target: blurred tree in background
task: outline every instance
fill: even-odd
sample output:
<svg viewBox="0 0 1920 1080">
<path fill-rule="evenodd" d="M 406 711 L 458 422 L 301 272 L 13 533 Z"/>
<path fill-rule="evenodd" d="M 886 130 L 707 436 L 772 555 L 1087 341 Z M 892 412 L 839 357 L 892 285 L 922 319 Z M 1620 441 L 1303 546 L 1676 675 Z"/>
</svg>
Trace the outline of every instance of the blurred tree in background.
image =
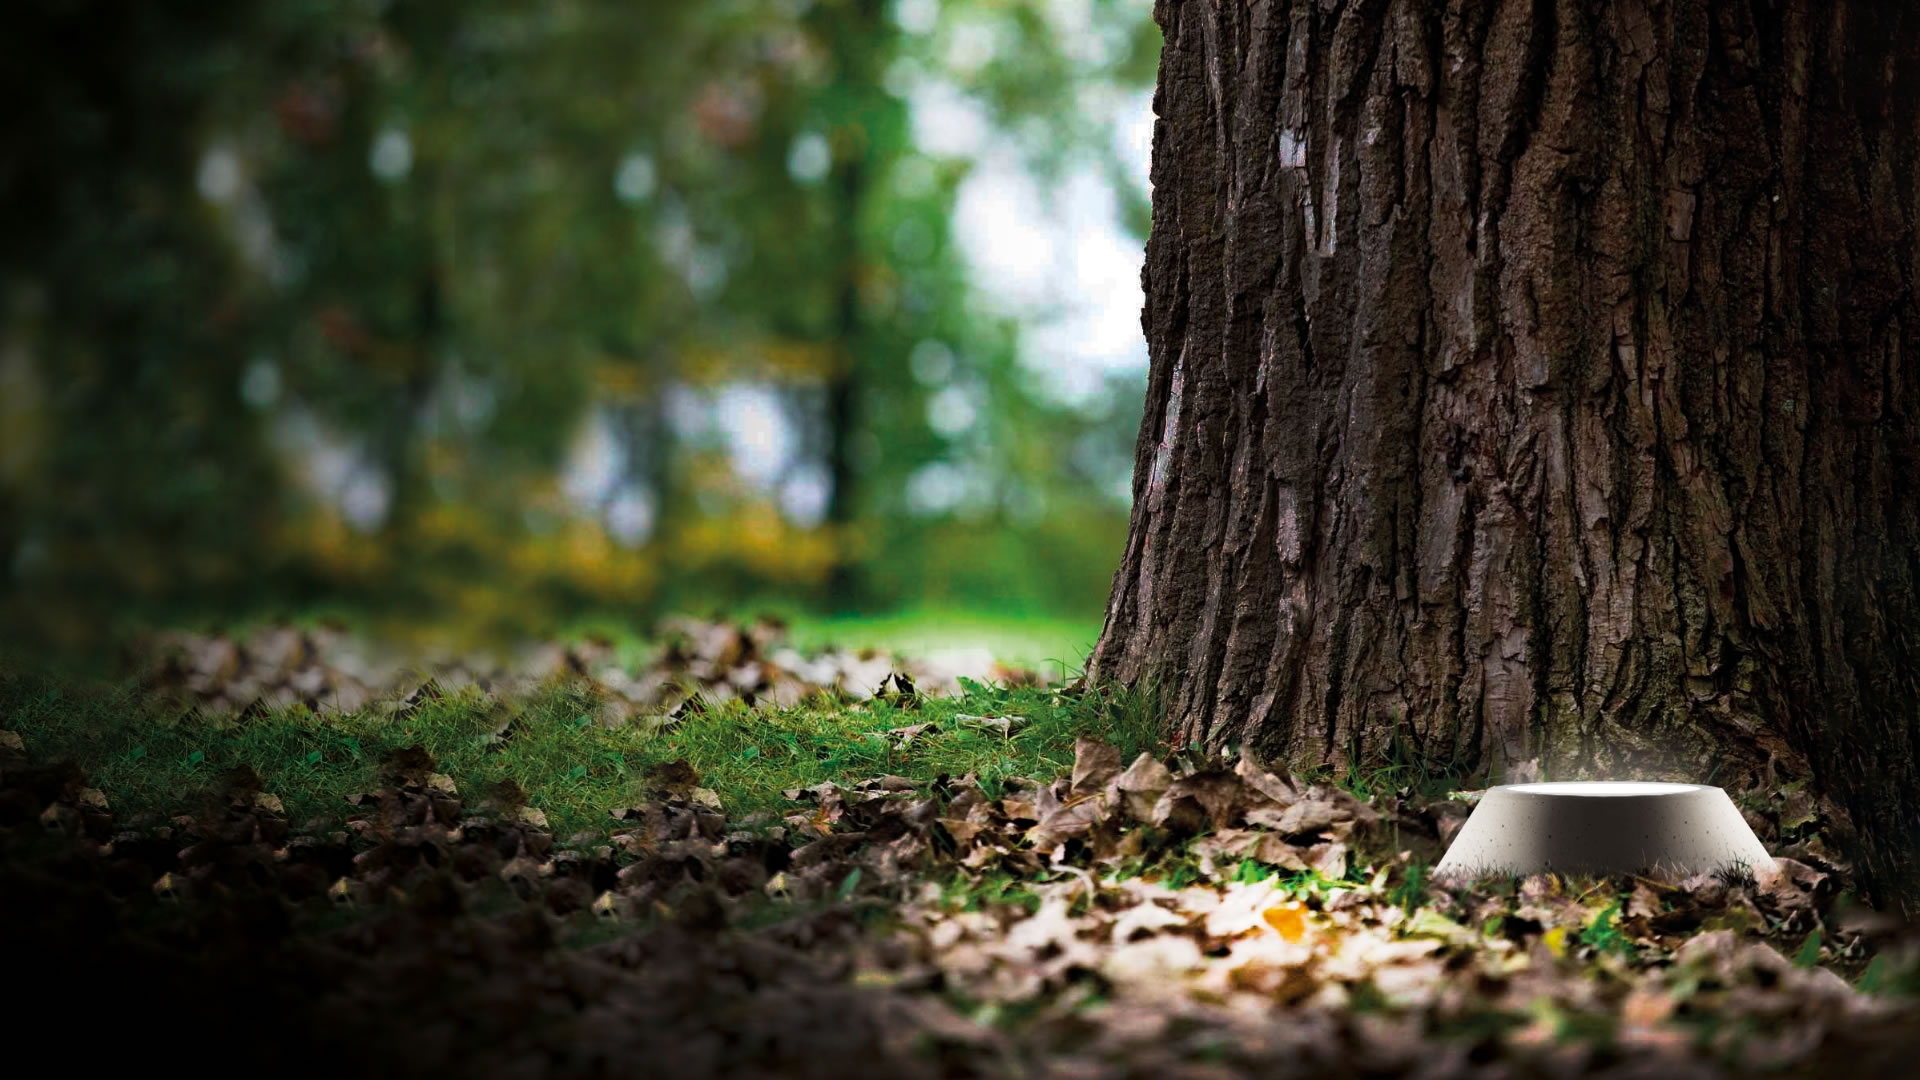
<svg viewBox="0 0 1920 1080">
<path fill-rule="evenodd" d="M 1144 112 L 1159 45 L 1142 0 L 570 0 L 294 0 L 273 4 L 23 0 L 0 50 L 5 87 L 24 107 L 1 139 L 0 558 L 8 636 L 60 650 L 88 646 L 109 623 L 332 606 L 480 631 L 531 631 L 576 614 L 781 603 L 842 612 L 940 606 L 1036 613 L 1098 613 L 1122 536 L 1140 375 L 1123 365 L 1059 393 L 1057 347 L 1033 332 L 1039 308 L 992 302 L 991 293 L 1026 289 L 1019 250 L 969 256 L 967 203 L 989 224 L 1054 191 L 1104 193 L 1136 248 L 1146 228 L 1144 173 L 1115 137 L 1116 116 Z"/>
</svg>

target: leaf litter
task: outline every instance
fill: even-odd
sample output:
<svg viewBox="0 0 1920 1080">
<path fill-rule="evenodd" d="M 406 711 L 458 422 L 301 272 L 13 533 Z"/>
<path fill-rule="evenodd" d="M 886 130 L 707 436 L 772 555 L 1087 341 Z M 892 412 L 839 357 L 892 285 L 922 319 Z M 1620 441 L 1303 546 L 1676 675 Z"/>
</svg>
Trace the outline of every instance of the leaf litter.
<svg viewBox="0 0 1920 1080">
<path fill-rule="evenodd" d="M 1011 686 L 1037 682 L 1032 672 L 995 665 L 987 672 L 964 672 L 927 659 L 907 658 L 876 649 L 829 649 L 805 656 L 788 642 L 785 624 L 774 618 L 747 623 L 670 617 L 658 627 L 659 646 L 641 663 L 634 663 L 603 637 L 523 646 L 513 655 L 426 650 L 412 656 L 329 627 L 274 626 L 234 635 L 175 631 L 155 635 L 138 649 L 143 687 L 211 718 L 244 719 L 269 709 L 303 705 L 315 713 L 376 709 L 398 715 L 471 687 L 500 702 L 523 699 L 555 681 L 585 682 L 602 702 L 600 721 L 614 727 L 640 718 L 662 726 L 728 701 L 787 708 L 821 695 L 838 702 L 878 701 L 911 710 L 924 693 L 956 693 L 964 676 L 982 674 Z M 1022 718 L 957 717 L 1008 734 Z M 512 719 L 505 718 L 494 739 L 510 738 Z"/>
<path fill-rule="evenodd" d="M 124 1028 L 218 1027 L 223 1062 L 307 1073 L 323 1065 L 377 1073 L 986 1076 L 1736 1076 L 1846 1064 L 1850 1075 L 1901 1075 L 1917 1015 L 1909 994 L 1920 968 L 1920 942 L 1908 929 L 1839 902 L 1848 868 L 1816 856 L 1781 858 L 1759 875 L 1569 880 L 1547 876 L 1434 886 L 1423 877 L 1459 816 L 1460 801 L 1394 796 L 1364 801 L 1337 786 L 1269 769 L 1253 758 L 1134 757 L 1083 737 L 1069 773 L 1046 782 L 1010 778 L 993 793 L 971 774 L 922 785 L 891 775 L 785 791 L 789 811 L 733 816 L 684 761 L 654 767 L 601 828 L 557 840 L 516 784 L 464 792 L 418 747 L 383 760 L 380 789 L 348 800 L 345 823 L 292 823 L 257 775 L 239 768 L 174 816 L 123 821 L 73 767 L 37 762 L 19 737 L 0 732 L 0 908 L 17 977 L 42 1007 L 146 988 L 154 997 L 113 1022 Z M 893 732 L 904 749 L 923 724 Z"/>
</svg>

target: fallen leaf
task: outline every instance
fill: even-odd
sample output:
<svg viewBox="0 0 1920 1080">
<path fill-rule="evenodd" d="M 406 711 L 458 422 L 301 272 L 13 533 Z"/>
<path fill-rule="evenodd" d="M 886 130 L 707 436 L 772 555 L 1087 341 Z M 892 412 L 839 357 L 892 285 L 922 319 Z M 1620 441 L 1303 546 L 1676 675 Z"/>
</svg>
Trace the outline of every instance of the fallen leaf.
<svg viewBox="0 0 1920 1080">
<path fill-rule="evenodd" d="M 890 729 L 888 734 L 897 738 L 894 748 L 905 750 L 919 736 L 929 731 L 937 730 L 937 724 L 934 720 L 898 728 Z"/>
<path fill-rule="evenodd" d="M 683 759 L 657 764 L 647 772 L 646 778 L 649 788 L 667 798 L 686 797 L 698 786 L 700 777 L 697 771 Z"/>
<path fill-rule="evenodd" d="M 1027 831 L 1024 838 L 1038 850 L 1050 851 L 1064 840 L 1084 834 L 1101 817 L 1102 809 L 1098 796 L 1086 795 L 1044 811 L 1035 808 L 1041 815 L 1036 824 Z"/>
<path fill-rule="evenodd" d="M 1307 926 L 1303 905 L 1296 903 L 1290 903 L 1268 908 L 1262 914 L 1263 920 L 1280 935 L 1282 939 L 1290 943 L 1298 943 L 1305 937 Z"/>
<path fill-rule="evenodd" d="M 1291 803 L 1299 797 L 1299 792 L 1290 781 L 1265 769 L 1252 754 L 1243 749 L 1235 767 L 1235 772 L 1249 788 L 1275 803 L 1283 806 Z"/>
<path fill-rule="evenodd" d="M 1119 751 L 1105 742 L 1081 735 L 1076 741 L 1074 763 L 1071 775 L 1070 791 L 1083 794 L 1094 792 L 1105 786 L 1107 782 L 1121 772 L 1122 766 Z"/>
<path fill-rule="evenodd" d="M 1116 982 L 1136 985 L 1147 991 L 1162 994 L 1181 994 L 1185 990 L 1175 979 L 1178 975 L 1202 966 L 1205 959 L 1198 945 L 1189 937 L 1162 935 L 1123 943 L 1113 947 L 1100 962 L 1099 969 L 1102 975 Z"/>
<path fill-rule="evenodd" d="M 1136 821 L 1146 822 L 1151 820 L 1156 803 L 1171 784 L 1173 778 L 1169 770 L 1147 752 L 1142 752 L 1125 771 L 1113 779 L 1115 789 L 1121 796 L 1128 815 Z"/>
<path fill-rule="evenodd" d="M 1307 857 L 1312 868 L 1328 881 L 1339 881 L 1345 877 L 1347 866 L 1347 846 L 1337 842 L 1327 842 L 1315 845 L 1309 849 Z"/>
<path fill-rule="evenodd" d="M 1195 831 L 1208 826 L 1216 830 L 1228 828 L 1239 816 L 1246 801 L 1246 787 L 1239 777 L 1223 770 L 1208 769 L 1175 778 L 1155 805 L 1151 819 L 1154 825 L 1165 825 L 1180 831 Z"/>
<path fill-rule="evenodd" d="M 1002 737 L 1009 738 L 1014 730 L 1025 723 L 1025 717 L 1014 715 L 995 717 L 958 713 L 954 717 L 957 722 L 967 726 L 998 732 Z"/>
<path fill-rule="evenodd" d="M 1176 927 L 1184 927 L 1187 923 L 1187 918 L 1149 901 L 1138 903 L 1126 909 L 1114 923 L 1111 932 L 1111 939 L 1115 945 L 1122 944 L 1138 936 Z"/>
<path fill-rule="evenodd" d="M 1330 802 L 1307 800 L 1283 807 L 1258 807 L 1247 812 L 1246 819 L 1249 824 L 1265 826 L 1290 837 L 1316 833 L 1338 822 L 1352 818 Z"/>
<path fill-rule="evenodd" d="M 1452 919 L 1428 907 L 1420 907 L 1403 927 L 1403 933 L 1412 936 L 1430 937 L 1445 941 L 1450 944 L 1471 947 L 1479 942 L 1479 935 Z M 1559 956 L 1564 954 L 1564 928 L 1556 928 L 1560 934 L 1560 946 L 1549 945 Z"/>
<path fill-rule="evenodd" d="M 1193 851 L 1219 859 L 1248 859 L 1294 871 L 1303 871 L 1312 868 L 1309 852 L 1289 843 L 1280 834 L 1260 830 L 1224 829 L 1194 841 Z"/>
</svg>

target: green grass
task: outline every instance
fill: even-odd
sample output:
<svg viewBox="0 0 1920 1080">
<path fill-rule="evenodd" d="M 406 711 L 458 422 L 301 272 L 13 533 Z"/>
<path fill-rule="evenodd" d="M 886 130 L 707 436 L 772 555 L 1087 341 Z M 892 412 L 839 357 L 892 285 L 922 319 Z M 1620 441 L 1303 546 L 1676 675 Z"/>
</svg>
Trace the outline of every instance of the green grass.
<svg viewBox="0 0 1920 1080">
<path fill-rule="evenodd" d="M 0 680 L 0 726 L 20 733 L 36 761 L 72 758 L 121 814 L 178 811 L 185 795 L 215 787 L 224 771 L 243 764 L 255 768 L 295 821 L 348 814 L 347 795 L 378 788 L 380 760 L 391 750 L 422 745 L 471 801 L 501 780 L 512 779 L 546 815 L 558 836 L 610 826 L 609 810 L 643 802 L 646 772 L 659 763 L 685 759 L 720 797 L 730 816 L 791 808 L 780 792 L 829 780 L 841 783 L 891 773 L 922 782 L 974 772 L 994 794 L 1010 776 L 1050 779 L 1071 767 L 1075 737 L 1089 733 L 1113 743 L 1128 757 L 1157 746 L 1157 713 L 1147 696 L 1106 690 L 1071 697 L 1040 689 L 1006 689 L 972 684 L 962 697 L 921 700 L 916 708 L 876 702 L 755 710 L 730 702 L 657 731 L 640 722 L 611 730 L 594 719 L 597 699 L 580 687 L 555 687 L 516 707 L 468 691 L 391 715 L 375 710 L 317 716 L 298 706 L 240 722 L 214 722 L 153 706 L 128 687 L 82 690 L 35 675 Z M 1026 718 L 1009 737 L 956 722 L 959 713 Z M 938 724 L 901 749 L 886 731 L 931 720 Z M 505 740 L 489 739 L 505 727 Z"/>
<path fill-rule="evenodd" d="M 929 610 L 863 617 L 797 616 L 791 622 L 793 644 L 805 651 L 831 646 L 884 648 L 906 657 L 924 657 L 947 650 L 981 651 L 1006 664 L 1034 668 L 1049 679 L 1062 680 L 1080 673 L 1100 631 L 1099 619 L 1018 616 Z"/>
</svg>

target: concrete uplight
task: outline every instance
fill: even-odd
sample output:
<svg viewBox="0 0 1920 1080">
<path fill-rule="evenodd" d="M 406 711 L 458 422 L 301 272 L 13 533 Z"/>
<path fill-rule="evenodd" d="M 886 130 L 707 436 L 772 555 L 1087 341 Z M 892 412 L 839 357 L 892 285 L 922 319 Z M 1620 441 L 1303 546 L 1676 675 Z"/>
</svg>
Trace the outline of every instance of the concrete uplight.
<svg viewBox="0 0 1920 1080">
<path fill-rule="evenodd" d="M 1760 870 L 1774 862 L 1723 789 L 1703 785 L 1643 782 L 1541 782 L 1488 788 L 1433 873 L 1437 879 L 1546 873 L 1575 874 L 1635 873 L 1670 878 L 1737 867 Z"/>
</svg>

